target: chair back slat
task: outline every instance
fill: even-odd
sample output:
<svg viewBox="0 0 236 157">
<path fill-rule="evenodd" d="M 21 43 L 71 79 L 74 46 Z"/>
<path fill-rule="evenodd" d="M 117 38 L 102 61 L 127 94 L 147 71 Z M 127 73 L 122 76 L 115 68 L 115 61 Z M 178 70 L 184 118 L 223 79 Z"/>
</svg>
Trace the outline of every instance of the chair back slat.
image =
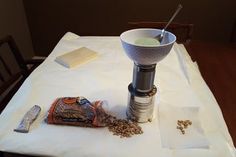
<svg viewBox="0 0 236 157">
<path fill-rule="evenodd" d="M 42 59 L 24 60 L 12 36 L 9 35 L 2 38 L 0 38 L 0 48 L 1 46 L 0 52 L 0 104 L 0 113 L 5 107 L 9 101 L 24 81 L 28 76 L 38 65 L 42 63 L 44 59 Z M 4 51 L 6 50 L 5 43 L 8 47 L 7 48 L 11 51 Z M 28 67 L 27 66 L 27 65 L 32 65 Z"/>
<path fill-rule="evenodd" d="M 9 75 L 12 75 L 12 73 L 10 69 L 6 63 L 0 55 L 0 60 L 6 71 Z"/>
<path fill-rule="evenodd" d="M 2 109 L 6 106 L 8 102 L 14 94 L 18 89 L 27 76 L 27 70 L 28 70 L 24 60 L 20 53 L 20 52 L 14 40 L 11 36 L 6 36 L 0 39 L 0 45 L 1 49 L 0 54 L 0 67 L 1 65 L 0 72 L 0 81 L 1 79 L 0 88 L 0 114 Z M 16 68 L 15 66 L 19 68 L 17 72 L 12 69 Z M 13 63 L 12 61 L 14 61 L 14 65 Z"/>
<path fill-rule="evenodd" d="M 11 50 L 12 50 L 13 54 L 14 55 L 17 62 L 21 69 L 26 71 L 28 70 L 25 62 L 17 46 L 16 45 L 16 44 L 13 38 L 11 37 L 13 36 L 7 36 L 7 41 Z"/>
</svg>

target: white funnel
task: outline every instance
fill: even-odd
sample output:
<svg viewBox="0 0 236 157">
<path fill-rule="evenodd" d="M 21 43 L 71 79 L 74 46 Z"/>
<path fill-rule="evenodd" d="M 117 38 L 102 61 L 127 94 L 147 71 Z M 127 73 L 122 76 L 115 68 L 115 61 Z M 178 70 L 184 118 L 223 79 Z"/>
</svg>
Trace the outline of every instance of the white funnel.
<svg viewBox="0 0 236 157">
<path fill-rule="evenodd" d="M 129 58 L 135 62 L 136 64 L 147 65 L 155 64 L 164 58 L 170 51 L 173 45 L 176 40 L 176 36 L 173 34 L 167 31 L 166 30 L 165 35 L 161 44 L 159 45 L 139 45 L 135 44 L 135 41 L 141 38 L 154 38 L 160 34 L 161 34 L 161 30 L 157 29 L 152 29 L 147 28 L 143 29 L 135 29 L 124 32 L 120 35 L 120 38 L 124 49 Z"/>
</svg>

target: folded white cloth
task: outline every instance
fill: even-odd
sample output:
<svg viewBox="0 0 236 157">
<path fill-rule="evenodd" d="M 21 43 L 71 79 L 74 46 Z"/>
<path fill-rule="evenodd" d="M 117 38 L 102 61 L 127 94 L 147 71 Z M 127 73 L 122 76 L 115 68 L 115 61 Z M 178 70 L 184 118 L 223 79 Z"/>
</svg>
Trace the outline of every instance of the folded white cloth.
<svg viewBox="0 0 236 157">
<path fill-rule="evenodd" d="M 177 107 L 167 104 L 161 103 L 160 107 L 159 108 L 159 122 L 161 138 L 162 146 L 166 148 L 177 149 L 198 148 L 209 148 L 209 144 L 205 136 L 199 120 L 199 107 Z M 189 120 L 193 123 L 183 130 L 185 130 L 185 134 L 182 134 L 180 130 L 176 128 L 178 127 L 177 122 L 179 120 Z"/>
<path fill-rule="evenodd" d="M 67 32 L 62 38 L 64 40 L 69 40 L 67 41 L 78 39 L 80 36 L 71 32 Z"/>
<path fill-rule="evenodd" d="M 176 44 L 178 43 L 175 43 L 173 47 L 173 48 L 175 51 L 177 55 L 178 60 L 180 65 L 181 70 L 182 70 L 184 75 L 188 82 L 189 84 L 190 82 L 189 72 L 188 72 L 186 60 L 185 61 L 183 52 L 185 51 L 181 51 L 181 47 Z"/>
<path fill-rule="evenodd" d="M 61 156 L 65 157 L 84 156 L 91 156 L 102 157 L 106 156 L 119 157 L 129 157 L 133 156 L 138 157 L 151 157 L 155 156 L 162 157 L 197 157 L 201 156 L 214 157 L 233 157 L 234 149 L 232 141 L 217 103 L 201 76 L 192 62 L 186 60 L 186 67 L 190 80 L 190 84 L 186 79 L 179 62 L 176 52 L 173 48 L 168 56 L 157 65 L 155 84 L 158 88 L 157 98 L 160 98 L 160 105 L 164 104 L 173 104 L 177 107 L 192 107 L 196 106 L 200 107 L 199 114 L 200 121 L 210 145 L 210 149 L 167 149 L 162 147 L 158 121 L 158 116 L 150 123 L 141 124 L 144 134 L 125 139 L 121 139 L 111 134 L 107 128 L 86 128 L 69 126 L 47 125 L 44 121 L 45 115 L 50 107 L 50 105 L 57 97 L 68 96 L 84 96 L 91 101 L 98 100 L 107 100 L 109 103 L 110 111 L 115 112 L 119 118 L 125 117 L 126 113 L 128 91 L 127 86 L 132 80 L 132 73 L 133 63 L 125 54 L 118 37 L 79 37 L 78 39 L 72 40 L 67 40 L 61 39 L 53 51 L 41 65 L 29 76 L 4 110 L 0 116 L 0 151 L 13 152 L 42 156 Z M 79 48 L 86 47 L 99 53 L 99 57 L 93 61 L 73 69 L 67 69 L 58 64 L 54 61 L 56 57 Z M 42 109 L 41 113 L 31 127 L 31 132 L 26 135 L 14 132 L 13 130 L 18 124 L 24 113 L 35 104 L 39 105 Z M 194 105 L 200 103 L 204 105 Z"/>
</svg>

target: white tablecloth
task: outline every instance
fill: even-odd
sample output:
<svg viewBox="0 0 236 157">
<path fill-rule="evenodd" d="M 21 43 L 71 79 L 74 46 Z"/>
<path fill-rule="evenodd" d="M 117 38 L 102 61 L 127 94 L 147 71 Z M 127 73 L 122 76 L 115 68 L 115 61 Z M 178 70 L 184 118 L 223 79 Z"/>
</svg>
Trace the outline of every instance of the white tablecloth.
<svg viewBox="0 0 236 157">
<path fill-rule="evenodd" d="M 129 157 L 133 156 L 140 157 L 144 156 L 149 157 L 157 156 L 160 157 L 197 157 L 201 156 L 208 157 L 234 157 L 234 146 L 220 109 L 214 97 L 201 76 L 196 65 L 191 59 L 183 46 L 175 44 L 169 55 L 157 65 L 156 72 L 155 83 L 158 87 L 160 104 L 170 104 L 178 107 L 191 105 L 195 102 L 189 97 L 189 93 L 194 93 L 194 97 L 200 102 L 200 121 L 206 137 L 210 145 L 210 149 L 170 149 L 162 147 L 157 114 L 155 119 L 150 123 L 141 124 L 145 134 L 125 139 L 114 136 L 109 132 L 107 128 L 85 128 L 69 126 L 48 125 L 43 121 L 51 104 L 57 97 L 68 96 L 84 96 L 92 101 L 97 100 L 107 100 L 110 106 L 110 110 L 114 111 L 118 117 L 125 117 L 128 92 L 127 86 L 131 82 L 133 65 L 132 61 L 128 59 L 123 50 L 120 42 L 119 37 L 79 37 L 74 34 L 70 37 L 70 33 L 61 39 L 52 52 L 47 58 L 26 80 L 19 90 L 14 96 L 0 116 L 0 151 L 13 152 L 38 155 L 59 156 L 98 156 Z M 55 57 L 83 46 L 87 47 L 98 52 L 99 54 L 98 58 L 85 64 L 72 69 L 68 69 L 58 64 L 54 61 Z M 42 107 L 41 113 L 36 121 L 32 125 L 29 133 L 25 134 L 14 132 L 13 129 L 17 127 L 22 117 L 33 105 L 38 105 Z"/>
</svg>

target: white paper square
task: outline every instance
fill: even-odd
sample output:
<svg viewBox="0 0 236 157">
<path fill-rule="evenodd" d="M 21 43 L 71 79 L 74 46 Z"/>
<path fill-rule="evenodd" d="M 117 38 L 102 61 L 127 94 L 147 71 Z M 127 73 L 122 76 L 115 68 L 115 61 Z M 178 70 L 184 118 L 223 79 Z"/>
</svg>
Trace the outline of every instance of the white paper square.
<svg viewBox="0 0 236 157">
<path fill-rule="evenodd" d="M 159 122 L 160 128 L 161 142 L 163 147 L 173 149 L 179 149 L 198 148 L 209 148 L 209 144 L 205 136 L 199 120 L 199 107 L 177 107 L 166 104 L 161 103 L 159 107 Z M 192 123 L 192 125 L 189 125 L 187 129 L 185 129 L 185 134 L 182 134 L 180 130 L 178 129 L 177 128 L 177 121 L 180 120 L 190 120 Z"/>
</svg>

